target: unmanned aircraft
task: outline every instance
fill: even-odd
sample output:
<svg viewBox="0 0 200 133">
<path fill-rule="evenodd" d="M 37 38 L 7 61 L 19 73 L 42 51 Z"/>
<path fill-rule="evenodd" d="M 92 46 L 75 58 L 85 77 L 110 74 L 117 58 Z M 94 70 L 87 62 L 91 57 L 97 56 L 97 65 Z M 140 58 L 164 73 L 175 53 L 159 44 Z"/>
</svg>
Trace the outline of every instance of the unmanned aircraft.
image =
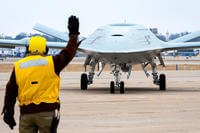
<svg viewBox="0 0 200 133">
<path fill-rule="evenodd" d="M 167 42 L 162 41 L 157 38 L 149 29 L 137 24 L 108 24 L 110 25 L 103 26 L 99 28 L 92 34 L 86 38 L 80 37 L 81 43 L 78 50 L 83 53 L 87 54 L 84 64 L 85 69 L 89 65 L 89 72 L 81 74 L 81 79 L 80 86 L 82 90 L 87 90 L 89 85 L 93 84 L 93 81 L 95 73 L 95 69 L 96 65 L 101 66 L 98 75 L 99 76 L 103 70 L 106 64 L 110 65 L 112 71 L 110 72 L 114 75 L 114 80 L 110 82 L 110 93 L 115 93 L 115 89 L 119 88 L 121 94 L 125 93 L 124 81 L 121 78 L 121 72 L 126 72 L 128 79 L 135 64 L 140 64 L 146 76 L 149 77 L 150 75 L 147 71 L 146 66 L 150 65 L 152 70 L 153 84 L 158 85 L 160 90 L 166 90 L 166 77 L 164 73 L 159 75 L 156 69 L 157 65 L 154 59 L 158 58 L 162 66 L 165 66 L 162 56 L 162 52 L 173 50 L 193 48 L 200 48 L 200 42 L 188 42 L 200 36 L 200 32 L 195 32 L 171 41 Z M 40 24 L 36 24 L 33 29 L 54 37 L 59 38 L 65 42 L 47 42 L 47 46 L 50 48 L 58 48 L 60 49 L 66 47 L 66 43 L 68 40 L 67 34 L 48 27 Z M 9 48 L 13 48 L 16 46 L 27 46 L 30 39 L 14 40 L 6 40 L 0 39 L 0 47 Z"/>
</svg>

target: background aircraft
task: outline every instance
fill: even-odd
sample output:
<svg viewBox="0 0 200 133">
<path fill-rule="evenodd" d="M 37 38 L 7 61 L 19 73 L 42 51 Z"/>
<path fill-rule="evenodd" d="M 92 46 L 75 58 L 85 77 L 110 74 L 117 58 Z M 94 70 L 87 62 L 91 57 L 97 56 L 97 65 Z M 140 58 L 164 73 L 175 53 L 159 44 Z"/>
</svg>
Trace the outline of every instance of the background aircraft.
<svg viewBox="0 0 200 133">
<path fill-rule="evenodd" d="M 89 72 L 81 74 L 81 79 L 80 86 L 82 90 L 87 90 L 88 86 L 93 83 L 95 72 L 95 66 L 101 66 L 98 75 L 99 76 L 103 70 L 105 66 L 105 64 L 109 64 L 112 69 L 112 73 L 114 77 L 114 81 L 110 81 L 110 93 L 114 93 L 116 88 L 120 88 L 120 93 L 125 93 L 124 83 L 121 79 L 121 71 L 127 73 L 127 79 L 131 75 L 132 66 L 136 64 L 140 64 L 148 78 L 150 75 L 146 69 L 147 65 L 151 65 L 152 71 L 153 83 L 159 86 L 160 90 L 166 90 L 166 78 L 164 74 L 158 75 L 156 68 L 157 64 L 155 63 L 155 59 L 158 58 L 162 66 L 165 66 L 164 62 L 161 55 L 162 52 L 172 50 L 192 48 L 200 48 L 200 42 L 186 42 L 195 38 L 200 35 L 200 32 L 193 33 L 174 40 L 170 42 L 164 42 L 160 40 L 148 29 L 142 26 L 135 24 L 111 24 L 99 28 L 92 34 L 87 38 L 80 37 L 80 40 L 83 40 L 78 50 L 82 52 L 87 54 L 87 56 L 84 65 L 85 69 L 89 65 Z M 64 48 L 68 39 L 67 34 L 53 29 L 40 24 L 35 24 L 34 29 L 41 32 L 63 40 L 64 42 L 47 42 L 47 46 L 50 48 Z M 29 39 L 27 38 L 20 40 L 0 40 L 0 47 L 10 48 L 14 48 L 16 46 L 24 46 L 28 45 Z"/>
</svg>

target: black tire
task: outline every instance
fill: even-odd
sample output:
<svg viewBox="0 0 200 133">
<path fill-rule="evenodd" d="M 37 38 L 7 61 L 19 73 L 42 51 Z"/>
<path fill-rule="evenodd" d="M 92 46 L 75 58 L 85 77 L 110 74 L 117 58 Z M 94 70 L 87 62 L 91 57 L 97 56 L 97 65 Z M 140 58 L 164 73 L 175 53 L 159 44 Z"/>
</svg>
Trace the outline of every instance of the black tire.
<svg viewBox="0 0 200 133">
<path fill-rule="evenodd" d="M 83 73 L 81 76 L 81 85 L 80 83 L 81 90 L 87 90 L 88 86 L 88 81 L 87 74 Z"/>
<path fill-rule="evenodd" d="M 114 81 L 111 81 L 110 84 L 110 93 L 113 94 L 115 93 L 115 88 Z"/>
<path fill-rule="evenodd" d="M 125 93 L 124 82 L 122 80 L 120 83 L 120 93 L 123 94 Z"/>
<path fill-rule="evenodd" d="M 161 91 L 165 91 L 166 89 L 166 78 L 165 74 L 161 74 L 159 78 L 159 86 Z"/>
</svg>

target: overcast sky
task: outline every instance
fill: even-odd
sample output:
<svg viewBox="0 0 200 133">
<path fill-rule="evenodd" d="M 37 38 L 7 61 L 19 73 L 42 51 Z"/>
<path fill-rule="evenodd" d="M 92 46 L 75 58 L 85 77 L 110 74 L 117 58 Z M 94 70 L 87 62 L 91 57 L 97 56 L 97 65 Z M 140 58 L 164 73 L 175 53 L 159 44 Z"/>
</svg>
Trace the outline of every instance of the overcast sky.
<svg viewBox="0 0 200 133">
<path fill-rule="evenodd" d="M 52 27 L 61 31 L 66 31 L 67 25 L 67 18 L 72 14 L 77 15 L 80 20 L 80 31 L 83 36 L 86 36 L 90 34 L 97 28 L 100 26 L 113 23 L 134 23 L 146 26 L 147 27 L 156 27 L 164 34 L 167 30 L 171 33 L 179 32 L 184 31 L 193 31 L 200 30 L 200 0 L 0 0 L 0 34 L 2 33 L 13 36 L 21 32 L 34 32 L 31 27 L 38 22 L 48 26 Z"/>
</svg>

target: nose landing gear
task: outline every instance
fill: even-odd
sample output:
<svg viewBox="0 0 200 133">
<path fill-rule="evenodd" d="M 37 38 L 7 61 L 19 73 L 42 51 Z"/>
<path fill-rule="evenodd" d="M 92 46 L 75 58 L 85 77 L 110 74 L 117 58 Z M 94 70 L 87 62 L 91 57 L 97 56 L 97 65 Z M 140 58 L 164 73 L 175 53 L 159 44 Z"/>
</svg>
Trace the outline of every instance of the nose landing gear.
<svg viewBox="0 0 200 133">
<path fill-rule="evenodd" d="M 125 93 L 124 82 L 122 81 L 120 81 L 120 77 L 121 75 L 120 70 L 121 70 L 119 65 L 114 65 L 113 68 L 114 68 L 112 72 L 115 78 L 115 82 L 113 81 L 110 82 L 110 93 L 113 94 L 115 93 L 115 88 L 119 88 L 120 89 L 120 93 L 123 94 Z"/>
<path fill-rule="evenodd" d="M 114 81 L 111 81 L 110 84 L 110 93 L 113 94 L 115 93 L 115 89 L 116 87 L 119 88 L 120 92 L 120 94 L 124 94 L 125 93 L 124 82 L 122 81 L 117 85 L 115 85 Z"/>
</svg>

